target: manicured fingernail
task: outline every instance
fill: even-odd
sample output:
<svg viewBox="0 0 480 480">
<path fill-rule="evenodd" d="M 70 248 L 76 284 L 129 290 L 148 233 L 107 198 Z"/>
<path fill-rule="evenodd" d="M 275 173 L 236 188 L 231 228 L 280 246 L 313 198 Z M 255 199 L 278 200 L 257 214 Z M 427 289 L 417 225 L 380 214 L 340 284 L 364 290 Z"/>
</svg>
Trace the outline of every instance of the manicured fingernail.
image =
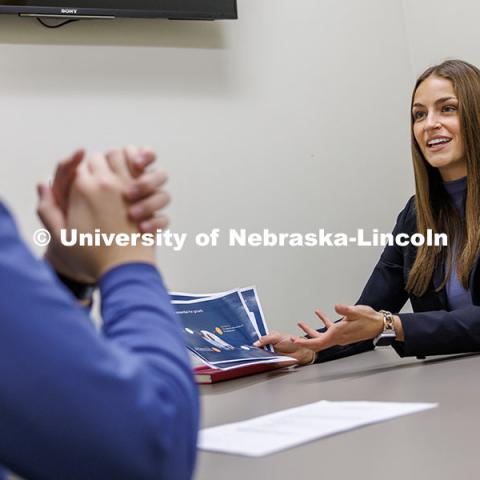
<svg viewBox="0 0 480 480">
<path fill-rule="evenodd" d="M 253 346 L 259 347 L 260 346 L 260 342 L 258 341 L 257 341 L 253 343 Z"/>
</svg>

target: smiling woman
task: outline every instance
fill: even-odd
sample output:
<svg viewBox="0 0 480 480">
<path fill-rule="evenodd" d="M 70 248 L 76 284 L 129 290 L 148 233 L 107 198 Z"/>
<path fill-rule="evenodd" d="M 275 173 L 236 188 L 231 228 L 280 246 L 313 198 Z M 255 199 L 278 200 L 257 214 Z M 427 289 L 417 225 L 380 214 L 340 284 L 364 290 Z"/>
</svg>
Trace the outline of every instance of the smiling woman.
<svg viewBox="0 0 480 480">
<path fill-rule="evenodd" d="M 479 264 L 480 241 L 480 69 L 462 60 L 450 60 L 428 69 L 418 78 L 412 94 L 411 137 L 416 195 L 410 199 L 398 218 L 393 234 L 425 234 L 429 231 L 447 233 L 448 245 L 389 245 L 385 249 L 358 301 L 354 306 L 336 305 L 335 311 L 343 317 L 335 323 L 318 309 L 315 313 L 326 327 L 317 331 L 301 321 L 298 325 L 307 335 L 306 339 L 275 331 L 261 339 L 258 345 L 273 344 L 277 351 L 291 355 L 304 364 L 334 359 L 371 349 L 378 341 L 385 345 L 392 345 L 401 356 L 415 355 L 422 356 L 480 351 L 480 272 Z M 414 313 L 400 314 L 402 307 L 410 299 Z"/>
<path fill-rule="evenodd" d="M 474 66 L 458 60 L 452 60 L 431 68 L 422 74 L 417 81 L 412 100 L 412 153 L 416 183 L 417 227 L 421 234 L 430 228 L 446 233 L 452 246 L 447 252 L 432 248 L 419 248 L 416 259 L 409 276 L 406 288 L 417 295 L 425 293 L 434 271 L 435 265 L 442 253 L 447 253 L 446 274 L 439 288 L 443 288 L 447 284 L 454 262 L 456 267 L 453 281 L 460 280 L 462 289 L 468 290 L 469 277 L 480 249 L 480 232 L 478 219 L 480 208 L 479 184 L 480 146 L 478 142 L 480 135 L 480 71 Z M 450 193 L 455 184 L 449 183 L 457 181 L 466 187 L 453 198 Z"/>
<path fill-rule="evenodd" d="M 416 143 L 428 164 L 438 169 L 444 181 L 455 180 L 466 175 L 466 163 L 464 155 L 464 149 L 458 112 L 458 99 L 455 93 L 452 82 L 448 79 L 435 76 L 430 76 L 422 81 L 416 91 L 412 110 L 413 122 L 413 133 L 415 137 Z M 416 162 L 422 159 L 414 152 Z"/>
</svg>

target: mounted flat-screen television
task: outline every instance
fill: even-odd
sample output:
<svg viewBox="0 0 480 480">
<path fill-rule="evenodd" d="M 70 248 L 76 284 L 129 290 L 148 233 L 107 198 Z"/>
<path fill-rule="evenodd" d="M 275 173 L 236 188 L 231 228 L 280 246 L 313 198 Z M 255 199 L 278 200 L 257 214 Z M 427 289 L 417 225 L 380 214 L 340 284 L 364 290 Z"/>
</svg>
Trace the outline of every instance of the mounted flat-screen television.
<svg viewBox="0 0 480 480">
<path fill-rule="evenodd" d="M 237 19 L 237 0 L 45 0 L 23 1 L 6 1 L 0 0 L 0 14 L 15 14 L 23 16 L 72 18 L 97 18 L 129 17 L 138 18 L 161 18 L 195 20 Z"/>
</svg>

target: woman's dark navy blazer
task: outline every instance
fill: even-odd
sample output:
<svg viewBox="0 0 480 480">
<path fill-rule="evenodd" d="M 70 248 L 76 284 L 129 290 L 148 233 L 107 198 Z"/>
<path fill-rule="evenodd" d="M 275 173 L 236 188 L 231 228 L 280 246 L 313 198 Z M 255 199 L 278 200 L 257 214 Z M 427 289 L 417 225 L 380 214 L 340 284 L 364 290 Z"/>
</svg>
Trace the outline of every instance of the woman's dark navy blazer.
<svg viewBox="0 0 480 480">
<path fill-rule="evenodd" d="M 431 283 L 425 294 L 420 297 L 407 293 L 405 287 L 409 273 L 415 260 L 416 247 L 410 245 L 403 247 L 392 245 L 385 248 L 359 299 L 355 304 L 371 306 L 375 310 L 387 310 L 397 314 L 409 298 L 414 312 L 399 314 L 405 335 L 405 342 L 394 342 L 393 346 L 400 356 L 415 356 L 422 357 L 433 355 L 454 354 L 480 351 L 480 273 L 479 260 L 478 258 L 469 278 L 469 291 L 471 292 L 473 305 L 449 312 L 445 289 L 436 291 L 445 276 L 445 260 L 441 261 L 435 270 Z M 372 349 L 374 343 L 370 340 L 345 346 L 337 346 L 321 352 L 317 356 L 318 362 L 342 357 Z M 399 215 L 393 232 L 394 236 L 401 233 L 412 235 L 416 232 L 415 197 L 412 197 Z"/>
</svg>

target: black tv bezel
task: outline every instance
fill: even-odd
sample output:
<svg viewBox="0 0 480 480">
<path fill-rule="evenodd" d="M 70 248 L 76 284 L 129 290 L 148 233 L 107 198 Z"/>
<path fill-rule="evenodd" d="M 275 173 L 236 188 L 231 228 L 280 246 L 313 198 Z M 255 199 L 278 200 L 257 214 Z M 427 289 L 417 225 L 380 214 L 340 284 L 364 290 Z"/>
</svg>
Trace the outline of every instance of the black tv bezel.
<svg viewBox="0 0 480 480">
<path fill-rule="evenodd" d="M 78 19 L 91 17 L 100 18 L 160 18 L 180 20 L 233 20 L 238 19 L 237 0 L 232 0 L 234 3 L 234 14 L 230 15 L 223 12 L 207 13 L 203 11 L 189 10 L 174 11 L 166 10 L 110 9 L 77 8 L 75 7 L 35 7 L 37 6 L 0 5 L 0 14 L 9 14 L 23 16 L 33 16 L 63 18 L 78 18 Z M 74 9 L 77 13 L 62 13 L 62 10 L 70 10 Z"/>
</svg>

